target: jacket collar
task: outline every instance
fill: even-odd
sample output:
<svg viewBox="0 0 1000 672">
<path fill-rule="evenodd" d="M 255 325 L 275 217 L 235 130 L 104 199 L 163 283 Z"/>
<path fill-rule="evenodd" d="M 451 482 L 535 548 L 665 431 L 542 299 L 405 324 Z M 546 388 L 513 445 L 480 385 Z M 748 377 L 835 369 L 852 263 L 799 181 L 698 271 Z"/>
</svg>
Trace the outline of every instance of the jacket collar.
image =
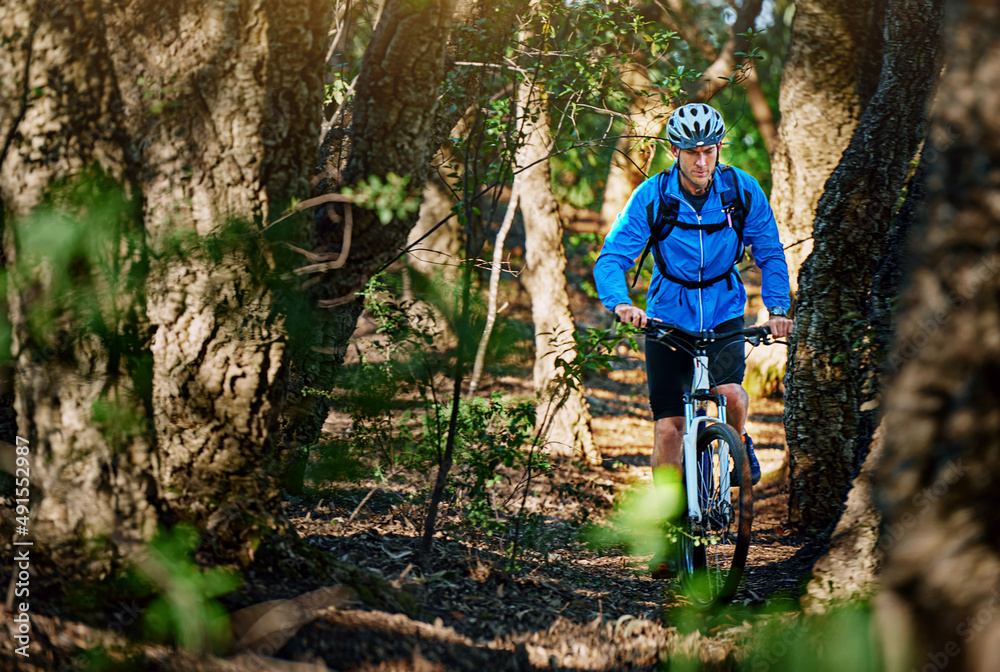
<svg viewBox="0 0 1000 672">
<path fill-rule="evenodd" d="M 661 173 L 666 183 L 661 185 L 660 190 L 663 195 L 680 199 L 685 194 L 680 184 L 680 174 L 678 170 L 675 170 L 677 164 L 675 163 L 667 170 Z M 713 171 L 712 180 L 708 188 L 710 192 L 710 196 L 718 193 L 718 183 L 717 179 L 721 163 L 717 163 L 715 170 Z"/>
</svg>

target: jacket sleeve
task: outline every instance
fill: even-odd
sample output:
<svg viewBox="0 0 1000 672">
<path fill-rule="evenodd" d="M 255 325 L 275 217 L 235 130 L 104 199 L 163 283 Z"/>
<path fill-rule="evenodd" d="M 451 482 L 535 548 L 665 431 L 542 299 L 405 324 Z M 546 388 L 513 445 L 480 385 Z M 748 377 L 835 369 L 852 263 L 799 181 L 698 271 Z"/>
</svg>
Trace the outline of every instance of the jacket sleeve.
<svg viewBox="0 0 1000 672">
<path fill-rule="evenodd" d="M 749 210 L 745 225 L 744 234 L 745 243 L 752 248 L 753 256 L 762 273 L 762 298 L 766 307 L 780 307 L 788 311 L 790 304 L 790 289 L 788 268 L 773 212 L 764 193 L 755 179 L 741 170 L 740 181 Z"/>
<path fill-rule="evenodd" d="M 612 311 L 619 303 L 631 304 L 626 276 L 628 271 L 635 263 L 636 258 L 642 253 L 650 234 L 647 210 L 651 204 L 656 208 L 656 176 L 646 180 L 634 190 L 624 209 L 617 217 L 604 241 L 603 247 L 594 266 L 594 276 L 599 298 L 605 307 Z"/>
</svg>

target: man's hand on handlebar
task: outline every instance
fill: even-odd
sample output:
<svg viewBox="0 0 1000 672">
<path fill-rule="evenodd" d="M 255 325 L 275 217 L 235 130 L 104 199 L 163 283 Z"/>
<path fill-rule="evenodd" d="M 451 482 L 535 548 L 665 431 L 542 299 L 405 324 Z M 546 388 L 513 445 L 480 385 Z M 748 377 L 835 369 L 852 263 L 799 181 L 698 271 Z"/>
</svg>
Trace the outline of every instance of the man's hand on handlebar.
<svg viewBox="0 0 1000 672">
<path fill-rule="evenodd" d="M 764 326 L 770 328 L 771 333 L 774 338 L 786 338 L 793 330 L 793 321 L 787 318 L 779 316 L 775 316 L 770 318 L 768 322 Z"/>
<path fill-rule="evenodd" d="M 620 322 L 630 324 L 638 328 L 645 327 L 648 319 L 644 311 L 630 304 L 624 303 L 617 305 L 613 311 Z"/>
</svg>

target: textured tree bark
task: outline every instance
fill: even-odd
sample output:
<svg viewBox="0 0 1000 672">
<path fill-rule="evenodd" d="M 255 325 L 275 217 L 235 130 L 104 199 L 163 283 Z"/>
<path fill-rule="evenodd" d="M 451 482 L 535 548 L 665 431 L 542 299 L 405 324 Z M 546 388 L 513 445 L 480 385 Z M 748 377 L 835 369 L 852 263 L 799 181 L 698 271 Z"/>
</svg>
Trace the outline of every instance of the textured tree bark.
<svg viewBox="0 0 1000 672">
<path fill-rule="evenodd" d="M 153 129 L 139 123 L 131 131 L 140 144 L 140 162 L 158 169 L 143 184 L 147 238 L 152 249 L 165 249 L 180 227 L 204 236 L 219 234 L 234 219 L 266 221 L 281 211 L 293 196 L 308 194 L 309 152 L 300 152 L 318 135 L 322 72 L 313 66 L 324 58 L 323 3 L 212 2 L 196 15 L 187 8 L 141 11 L 119 9 L 111 20 L 111 42 L 121 47 L 113 55 L 126 102 L 126 119 L 147 119 L 149 100 L 161 95 L 164 112 Z M 152 263 L 147 310 L 155 334 L 151 346 L 154 362 L 153 401 L 155 426 L 162 460 L 160 479 L 164 499 L 178 518 L 208 525 L 211 530 L 231 537 L 221 526 L 229 523 L 240 535 L 250 520 L 270 521 L 276 489 L 263 469 L 274 457 L 274 431 L 286 390 L 286 336 L 283 321 L 272 319 L 279 307 L 251 270 L 259 262 L 239 249 L 218 260 L 202 254 Z M 150 18 L 166 38 L 154 43 Z M 205 35 L 199 40 L 184 39 L 185 30 Z M 150 91 L 150 83 L 161 83 L 162 91 Z"/>
<path fill-rule="evenodd" d="M 924 136 L 927 100 L 937 79 L 941 16 L 940 0 L 893 0 L 886 11 L 885 58 L 878 87 L 817 207 L 813 251 L 802 267 L 794 333 L 789 342 L 789 362 L 786 377 L 786 434 L 791 455 L 789 515 L 793 524 L 815 531 L 825 530 L 837 520 L 855 468 L 857 430 L 860 417 L 860 356 L 855 342 L 862 336 L 856 326 L 865 314 L 872 278 L 884 249 L 894 210 L 909 172 L 910 163 Z"/>
<path fill-rule="evenodd" d="M 911 238 L 913 257 L 906 290 L 899 305 L 899 326 L 888 363 L 897 373 L 886 397 L 886 462 L 877 475 L 878 497 L 886 521 L 880 543 L 888 550 L 883 576 L 884 591 L 876 603 L 889 672 L 926 667 L 983 671 L 1000 669 L 1000 621 L 996 617 L 1000 588 L 1000 520 L 996 485 L 1000 470 L 1000 342 L 997 337 L 1000 318 L 1000 194 L 995 167 L 1000 164 L 1000 49 L 1000 13 L 994 2 L 948 2 L 946 64 L 927 151 L 932 152 L 927 183 L 927 204 Z"/>
<path fill-rule="evenodd" d="M 434 129 L 442 124 L 435 117 L 437 99 L 444 72 L 446 47 L 456 0 L 388 0 L 366 53 L 349 122 L 349 135 L 341 128 L 334 128 L 324 143 L 323 162 L 327 177 L 319 186 L 320 192 L 332 192 L 372 175 L 383 177 L 390 173 L 410 178 L 410 188 L 423 189 L 431 155 L 440 146 Z M 323 300 L 346 300 L 363 287 L 364 282 L 403 247 L 417 217 L 396 219 L 384 226 L 372 212 L 355 208 L 350 264 L 324 277 L 319 291 Z M 337 224 L 319 216 L 319 243 L 330 249 L 339 249 L 342 231 Z M 455 118 L 439 136 L 442 141 L 454 124 Z M 359 307 L 353 306 L 346 309 L 357 317 Z M 404 82 L 394 75 L 401 72 L 408 73 Z"/>
<path fill-rule="evenodd" d="M 824 612 L 832 606 L 842 605 L 851 600 L 867 600 L 874 595 L 878 587 L 877 576 L 885 556 L 879 545 L 879 530 L 882 520 L 874 500 L 874 475 L 882 458 L 885 437 L 877 433 L 871 449 L 859 474 L 853 482 L 844 510 L 831 537 L 829 549 L 813 566 L 811 579 L 801 602 L 806 613 Z"/>
<path fill-rule="evenodd" d="M 202 4 L 139 2 L 111 4 L 82 0 L 68 3 L 11 3 L 5 29 L 23 26 L 33 6 L 39 13 L 33 51 L 4 51 L 4 70 L 28 69 L 28 88 L 41 87 L 16 127 L 1 170 L 6 211 L 18 217 L 38 203 L 52 182 L 79 174 L 94 163 L 126 184 L 140 205 L 146 243 L 153 252 L 138 329 L 152 357 L 152 389 L 138 400 L 125 375 L 112 376 L 113 362 L 92 339 L 66 345 L 55 359 L 38 360 L 40 347 L 18 328 L 18 407 L 20 427 L 32 440 L 41 464 L 37 483 L 44 491 L 37 534 L 51 544 L 72 543 L 78 533 L 126 542 L 149 538 L 158 522 L 192 521 L 250 551 L 276 491 L 263 469 L 273 458 L 273 430 L 284 395 L 286 333 L 271 297 L 253 272 L 262 262 L 238 247 L 211 258 L 199 244 L 239 219 L 252 231 L 296 196 L 307 195 L 312 158 L 300 148 L 314 146 L 319 123 L 324 47 L 325 3 L 252 0 L 217 0 Z M 91 415 L 94 398 L 110 388 L 149 418 L 150 428 L 114 451 Z M 30 309 L 22 286 L 12 290 L 12 316 L 22 326 Z M 168 252 L 183 231 L 195 243 L 185 256 Z M 5 90 L 2 105 L 17 104 Z M 51 144 L 39 153 L 43 137 Z M 7 247 L 16 259 L 17 244 Z"/>
<path fill-rule="evenodd" d="M 436 118 L 437 102 L 445 66 L 446 48 L 457 0 L 386 0 L 378 25 L 367 48 L 354 99 L 340 126 L 332 127 L 321 147 L 323 178 L 315 189 L 320 193 L 335 192 L 370 176 L 383 178 L 391 172 L 408 179 L 411 191 L 425 186 L 430 158 L 459 116 L 443 122 Z M 332 353 L 335 362 L 342 361 L 349 337 L 364 306 L 354 297 L 368 279 L 402 250 L 417 217 L 396 218 L 384 226 L 370 209 L 353 208 L 353 237 L 348 265 L 324 274 L 313 290 L 319 306 L 328 312 L 320 320 L 330 326 L 326 349 Z M 317 247 L 320 252 L 339 251 L 343 238 L 344 209 L 326 206 L 316 212 Z"/>
<path fill-rule="evenodd" d="M 525 227 L 525 266 L 521 279 L 531 298 L 533 319 L 535 330 L 535 362 L 533 372 L 535 390 L 543 400 L 553 399 L 553 384 L 560 370 L 556 363 L 557 356 L 573 359 L 575 327 L 570 310 L 565 277 L 566 258 L 562 238 L 562 225 L 558 215 L 558 207 L 551 190 L 551 175 L 548 157 L 553 145 L 543 92 L 532 81 L 518 85 L 517 107 L 523 143 L 517 153 L 515 183 Z M 583 456 L 589 463 L 600 464 L 600 457 L 593 439 L 589 406 L 580 390 L 569 390 L 567 399 L 554 413 L 548 433 L 548 448 L 554 454 Z M 547 403 L 539 405 L 540 414 L 545 412 Z"/>
<path fill-rule="evenodd" d="M 918 209 L 923 206 L 928 159 L 936 151 L 925 143 L 920 164 L 907 184 L 905 201 L 897 213 L 887 240 L 886 250 L 875 274 L 868 304 L 868 351 L 864 356 L 859 374 L 862 382 L 860 418 L 855 445 L 855 462 L 859 467 L 859 474 L 854 480 L 847 498 L 846 507 L 837 524 L 826 552 L 815 564 L 803 603 L 808 611 L 820 612 L 849 600 L 870 598 L 878 587 L 879 573 L 884 560 L 884 549 L 878 545 L 883 519 L 875 499 L 874 478 L 884 453 L 884 430 L 880 403 L 891 369 L 885 362 L 896 327 L 896 300 L 900 294 L 908 251 L 907 241 L 914 225 Z"/>
<path fill-rule="evenodd" d="M 870 92 L 859 86 L 866 66 L 871 67 L 877 78 L 878 62 L 870 46 L 881 43 L 882 37 L 876 33 L 876 6 L 885 2 L 859 3 L 849 0 L 822 2 L 816 0 L 797 0 L 793 22 L 791 45 L 782 77 L 779 100 L 780 118 L 777 131 L 776 149 L 771 157 L 772 183 L 771 205 L 778 224 L 789 268 L 792 291 L 797 292 L 799 268 L 813 247 L 812 236 L 816 207 L 826 183 L 848 145 Z"/>
<path fill-rule="evenodd" d="M 28 439 L 32 454 L 30 482 L 45 497 L 33 503 L 32 538 L 58 556 L 81 552 L 79 537 L 121 536 L 128 542 L 148 537 L 155 529 L 156 459 L 154 444 L 145 436 L 138 436 L 118 453 L 93 417 L 92 409 L 104 393 L 117 385 L 122 405 L 142 408 L 129 379 L 120 380 L 109 371 L 109 354 L 95 339 L 78 337 L 66 323 L 66 307 L 55 316 L 56 332 L 40 334 L 29 329 L 29 315 L 47 300 L 55 302 L 47 276 L 52 270 L 24 267 L 13 274 L 8 296 L 12 323 L 18 435 Z M 81 173 L 93 165 L 124 182 L 136 175 L 120 113 L 122 103 L 108 51 L 99 2 L 59 3 L 9 2 L 0 9 L 3 37 L 0 52 L 0 131 L 4 144 L 0 160 L 0 196 L 3 200 L 5 229 L 4 248 L 9 270 L 20 258 L 13 231 L 25 224 L 28 213 L 45 202 L 48 189 L 56 179 Z"/>
</svg>

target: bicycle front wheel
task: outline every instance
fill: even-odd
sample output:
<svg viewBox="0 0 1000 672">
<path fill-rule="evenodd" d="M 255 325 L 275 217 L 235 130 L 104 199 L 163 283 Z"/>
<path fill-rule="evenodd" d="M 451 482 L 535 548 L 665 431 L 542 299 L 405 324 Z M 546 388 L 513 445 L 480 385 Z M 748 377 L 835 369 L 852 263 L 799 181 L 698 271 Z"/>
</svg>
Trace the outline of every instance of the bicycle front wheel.
<svg viewBox="0 0 1000 672">
<path fill-rule="evenodd" d="M 723 423 L 714 423 L 700 432 L 697 441 L 697 483 L 699 504 L 702 510 L 700 520 L 687 519 L 679 544 L 679 577 L 683 591 L 694 604 L 705 606 L 729 599 L 738 589 L 747 558 L 752 521 L 752 491 L 749 464 L 742 439 L 733 427 Z"/>
</svg>

